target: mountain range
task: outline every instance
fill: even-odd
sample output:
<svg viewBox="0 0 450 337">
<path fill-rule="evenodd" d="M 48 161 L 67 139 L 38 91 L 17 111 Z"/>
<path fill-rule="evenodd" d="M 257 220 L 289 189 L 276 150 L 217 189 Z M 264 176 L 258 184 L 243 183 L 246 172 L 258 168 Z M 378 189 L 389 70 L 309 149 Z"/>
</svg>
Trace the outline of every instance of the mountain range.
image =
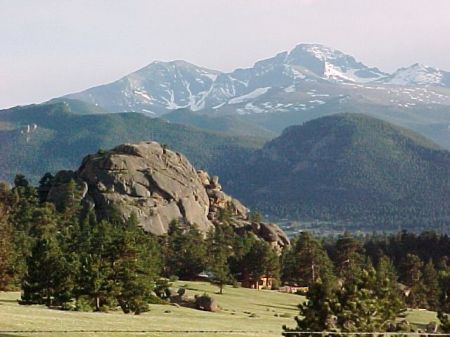
<svg viewBox="0 0 450 337">
<path fill-rule="evenodd" d="M 442 90 L 407 90 L 392 86 L 432 86 L 441 89 L 450 89 L 450 73 L 418 64 L 406 68 L 402 68 L 391 74 L 387 74 L 374 67 L 368 67 L 351 56 L 325 46 L 314 44 L 300 44 L 289 52 L 282 52 L 271 58 L 256 62 L 253 67 L 226 73 L 197 66 L 184 61 L 154 62 L 143 68 L 112 83 L 95 87 L 66 97 L 79 99 L 104 108 L 111 112 L 135 111 L 159 116 L 169 111 L 181 108 L 188 108 L 193 111 L 211 109 L 218 113 L 231 113 L 246 114 L 282 111 L 287 109 L 306 110 L 326 102 L 333 98 L 345 98 L 350 90 L 347 86 L 365 89 L 365 96 L 374 98 L 380 93 L 400 106 L 426 103 L 450 105 L 450 96 L 442 94 Z M 295 105 L 283 102 L 290 97 L 294 97 L 296 93 L 304 93 L 307 100 L 302 100 Z M 280 100 L 276 101 L 271 98 L 280 95 Z"/>
<path fill-rule="evenodd" d="M 374 67 L 368 67 L 351 56 L 321 45 L 300 44 L 292 50 L 255 63 L 253 67 L 226 73 L 195 66 L 184 61 L 156 62 L 115 82 L 37 104 L 0 110 L 0 179 L 12 181 L 16 173 L 23 173 L 35 183 L 46 171 L 55 172 L 62 169 L 74 169 L 84 155 L 125 143 L 154 140 L 186 155 L 195 166 L 220 176 L 224 189 L 242 200 L 252 208 L 261 210 L 271 216 L 359 224 L 363 227 L 392 229 L 397 226 L 419 227 L 448 225 L 450 221 L 448 205 L 450 186 L 450 77 L 448 72 L 417 64 L 389 74 Z"/>
<path fill-rule="evenodd" d="M 241 130 L 234 129 L 229 125 L 247 125 L 248 130 L 265 134 L 280 134 L 285 127 L 338 112 L 364 113 L 419 132 L 444 147 L 450 149 L 450 72 L 418 64 L 399 69 L 391 74 L 386 73 L 375 67 L 370 67 L 343 52 L 317 44 L 301 44 L 288 52 L 282 52 L 270 58 L 256 62 L 253 67 L 235 70 L 228 73 L 203 68 L 184 61 L 154 62 L 143 68 L 114 82 L 62 97 L 80 100 L 109 112 L 138 112 L 194 126 L 213 130 L 222 129 L 233 134 L 241 134 Z"/>
</svg>

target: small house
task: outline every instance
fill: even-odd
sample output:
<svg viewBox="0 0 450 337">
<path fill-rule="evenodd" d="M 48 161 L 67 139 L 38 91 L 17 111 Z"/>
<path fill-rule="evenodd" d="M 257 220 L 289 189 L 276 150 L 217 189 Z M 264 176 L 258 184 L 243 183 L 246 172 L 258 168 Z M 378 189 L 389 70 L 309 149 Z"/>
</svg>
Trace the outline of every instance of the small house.
<svg viewBox="0 0 450 337">
<path fill-rule="evenodd" d="M 274 278 L 270 276 L 264 275 L 257 279 L 254 279 L 249 277 L 245 278 L 241 283 L 242 287 L 260 290 L 263 289 L 272 289 Z"/>
</svg>

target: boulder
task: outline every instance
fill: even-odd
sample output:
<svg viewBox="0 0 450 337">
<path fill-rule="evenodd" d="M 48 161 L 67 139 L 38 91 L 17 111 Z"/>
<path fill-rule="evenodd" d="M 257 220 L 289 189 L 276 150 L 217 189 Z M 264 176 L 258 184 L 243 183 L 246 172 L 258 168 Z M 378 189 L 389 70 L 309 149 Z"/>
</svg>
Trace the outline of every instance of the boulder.
<svg viewBox="0 0 450 337">
<path fill-rule="evenodd" d="M 201 296 L 196 296 L 195 299 L 195 305 L 197 309 L 206 311 L 215 312 L 219 311 L 219 307 L 217 301 L 213 298 L 209 296 L 203 295 Z"/>
<path fill-rule="evenodd" d="M 203 232 L 208 232 L 213 226 L 208 218 L 209 204 L 209 199 L 203 184 L 194 168 L 183 155 L 166 149 L 156 142 L 143 142 L 136 144 L 124 144 L 104 153 L 86 157 L 77 173 L 80 178 L 87 183 L 88 193 L 94 202 L 96 211 L 100 216 L 104 216 L 113 204 L 124 218 L 128 218 L 131 214 L 135 213 L 141 226 L 147 231 L 157 235 L 167 234 L 168 224 L 173 220 L 181 220 L 190 224 L 194 224 Z"/>
</svg>

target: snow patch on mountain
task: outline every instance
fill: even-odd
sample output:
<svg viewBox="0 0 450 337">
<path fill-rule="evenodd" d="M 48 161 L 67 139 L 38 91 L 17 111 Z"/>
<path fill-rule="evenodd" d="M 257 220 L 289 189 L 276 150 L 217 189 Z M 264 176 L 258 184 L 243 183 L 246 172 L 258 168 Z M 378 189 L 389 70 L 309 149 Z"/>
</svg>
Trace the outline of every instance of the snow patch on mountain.
<svg viewBox="0 0 450 337">
<path fill-rule="evenodd" d="M 369 67 L 341 51 L 317 44 L 300 44 L 288 52 L 281 52 L 273 57 L 256 62 L 252 67 L 241 69 L 226 73 L 196 66 L 185 61 L 155 62 L 115 82 L 66 96 L 81 100 L 101 107 L 111 112 L 136 111 L 160 116 L 174 109 L 187 108 L 196 111 L 212 108 L 217 113 L 224 111 L 228 113 L 267 113 L 297 108 L 303 110 L 322 103 L 303 101 L 305 95 L 312 97 L 337 97 L 351 93 L 358 93 L 359 97 L 377 102 L 384 101 L 388 104 L 410 104 L 416 102 L 432 104 L 446 104 L 450 99 L 449 95 L 438 91 L 424 95 L 407 93 L 403 87 L 418 88 L 437 87 L 450 88 L 450 73 L 429 67 L 418 65 L 400 69 L 391 75 L 384 73 L 377 68 Z M 314 87 L 318 88 L 319 92 L 311 92 Z M 402 90 L 398 92 L 390 91 L 397 88 Z M 279 107 L 280 99 L 284 105 Z M 268 104 L 259 104 L 263 100 Z"/>
<path fill-rule="evenodd" d="M 266 87 L 262 88 L 258 88 L 247 94 L 233 98 L 228 101 L 228 104 L 235 104 L 242 103 L 246 101 L 254 99 L 266 93 L 272 87 Z"/>
<path fill-rule="evenodd" d="M 384 83 L 398 85 L 416 85 L 431 86 L 433 85 L 438 86 L 445 85 L 443 82 L 446 76 L 446 72 L 441 71 L 441 70 L 420 64 L 415 64 L 411 66 L 406 68 L 401 68 L 391 75 L 383 80 Z"/>
</svg>

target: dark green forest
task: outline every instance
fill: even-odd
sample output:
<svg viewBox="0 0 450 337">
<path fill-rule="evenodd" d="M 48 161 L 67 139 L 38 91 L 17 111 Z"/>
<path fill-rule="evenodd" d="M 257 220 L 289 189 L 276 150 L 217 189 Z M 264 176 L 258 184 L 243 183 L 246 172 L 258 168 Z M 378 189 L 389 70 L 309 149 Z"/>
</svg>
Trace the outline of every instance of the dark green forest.
<svg viewBox="0 0 450 337">
<path fill-rule="evenodd" d="M 415 230 L 450 228 L 450 153 L 414 132 L 365 115 L 355 114 L 340 114 L 317 119 L 298 126 L 292 126 L 286 129 L 281 136 L 269 142 L 260 150 L 255 151 L 246 162 L 242 162 L 234 178 L 227 186 L 232 194 L 266 214 L 272 214 L 282 218 L 295 219 L 299 221 L 316 220 L 335 222 L 379 230 L 395 230 L 400 227 Z"/>
<path fill-rule="evenodd" d="M 115 113 L 103 114 L 98 112 L 96 107 L 74 100 L 56 102 L 14 108 L 0 111 L 0 179 L 12 182 L 16 173 L 25 174 L 35 184 L 45 172 L 56 172 L 63 169 L 76 169 L 86 154 L 96 152 L 100 149 L 108 149 L 120 144 L 154 140 L 186 155 L 197 168 L 202 168 L 224 177 L 232 175 L 234 164 L 247 158 L 252 150 L 261 146 L 267 138 L 257 137 L 229 136 L 179 124 L 174 124 L 158 118 L 151 118 L 139 113 Z"/>
<path fill-rule="evenodd" d="M 163 303 L 167 301 L 164 294 L 170 279 L 194 279 L 203 271 L 209 271 L 213 275 L 209 281 L 217 285 L 220 293 L 226 290 L 227 285 L 239 286 L 239 282 L 245 280 L 257 280 L 263 276 L 273 277 L 273 289 L 284 285 L 306 287 L 307 301 L 299 306 L 301 315 L 297 322 L 299 328 L 308 331 L 335 329 L 342 331 L 404 331 L 403 327 L 395 323 L 395 319 L 402 316 L 406 308 L 422 308 L 437 311 L 445 330 L 450 310 L 450 237 L 430 231 L 416 234 L 405 231 L 394 234 L 379 234 L 356 236 L 347 233 L 334 237 L 317 238 L 307 232 L 302 232 L 292 239 L 291 245 L 279 254 L 267 243 L 250 234 L 240 235 L 233 230 L 230 214 L 225 210 L 220 215 L 220 225 L 205 235 L 199 232 L 195 226 L 173 221 L 166 236 L 156 237 L 142 231 L 133 215 L 126 221 L 122 220 L 112 207 L 106 218 L 98 219 L 93 211 L 84 211 L 80 206 L 80 197 L 75 183 L 69 183 L 58 205 L 46 202 L 47 188 L 53 177 L 46 174 L 35 188 L 23 176 L 17 175 L 12 189 L 5 183 L 0 184 L 0 287 L 4 290 L 22 289 L 21 305 L 41 304 L 66 310 L 89 310 L 106 311 L 120 308 L 126 313 L 138 314 L 147 310 L 149 303 Z M 255 219 L 260 215 L 252 214 Z"/>
</svg>

